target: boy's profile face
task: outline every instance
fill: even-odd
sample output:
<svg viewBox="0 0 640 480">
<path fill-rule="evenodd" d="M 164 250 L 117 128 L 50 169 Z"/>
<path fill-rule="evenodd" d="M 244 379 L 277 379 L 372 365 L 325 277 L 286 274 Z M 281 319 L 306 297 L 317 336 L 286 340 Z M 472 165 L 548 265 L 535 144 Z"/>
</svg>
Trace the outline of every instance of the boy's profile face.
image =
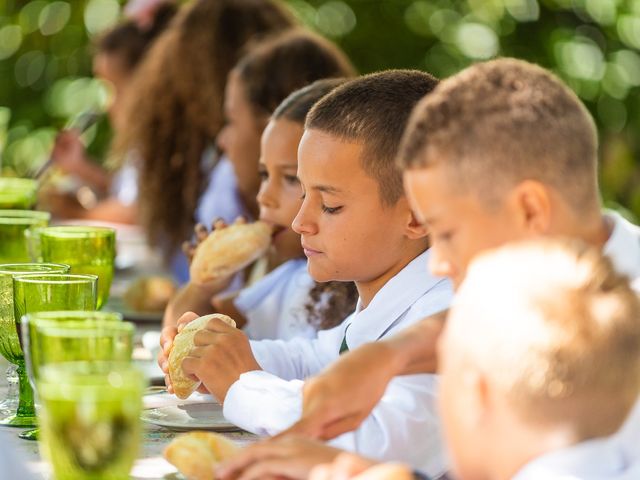
<svg viewBox="0 0 640 480">
<path fill-rule="evenodd" d="M 433 274 L 450 278 L 456 289 L 464 279 L 466 268 L 475 255 L 485 250 L 497 247 L 505 243 L 525 238 L 528 234 L 523 228 L 521 220 L 506 200 L 491 210 L 471 192 L 466 192 L 456 185 L 455 178 L 442 164 L 422 169 L 411 169 L 404 172 L 405 189 L 411 205 L 419 220 L 425 223 L 431 237 L 431 249 L 430 268 Z"/>
<path fill-rule="evenodd" d="M 291 225 L 302 203 L 302 190 L 297 175 L 297 151 L 299 142 L 303 132 L 303 128 L 301 124 L 284 119 L 270 120 L 262 136 L 259 168 L 261 183 L 257 198 L 260 209 L 260 219 L 273 227 L 272 243 L 281 260 L 287 260 L 301 257 L 303 254 L 300 242 L 300 236 L 292 230 Z"/>
<path fill-rule="evenodd" d="M 406 199 L 402 198 L 392 206 L 383 205 L 379 192 L 378 182 L 364 171 L 361 162 L 363 146 L 357 143 L 349 143 L 322 131 L 311 129 L 304 133 L 298 151 L 298 174 L 304 193 L 303 203 L 293 223 L 294 230 L 300 234 L 303 248 L 308 259 L 308 269 L 314 280 L 322 282 L 333 280 L 365 282 L 371 281 L 397 267 L 406 246 L 405 226 L 411 214 Z"/>
</svg>

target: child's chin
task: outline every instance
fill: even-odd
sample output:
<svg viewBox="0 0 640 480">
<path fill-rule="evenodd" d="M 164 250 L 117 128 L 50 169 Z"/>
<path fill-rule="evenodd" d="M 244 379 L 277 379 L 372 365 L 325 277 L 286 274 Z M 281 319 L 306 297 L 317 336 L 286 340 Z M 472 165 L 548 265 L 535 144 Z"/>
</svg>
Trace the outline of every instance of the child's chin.
<svg viewBox="0 0 640 480">
<path fill-rule="evenodd" d="M 323 283 L 331 281 L 342 281 L 338 278 L 337 272 L 333 271 L 329 271 L 314 264 L 316 260 L 312 257 L 307 260 L 307 266 L 309 274 L 313 280 L 319 283 Z"/>
</svg>

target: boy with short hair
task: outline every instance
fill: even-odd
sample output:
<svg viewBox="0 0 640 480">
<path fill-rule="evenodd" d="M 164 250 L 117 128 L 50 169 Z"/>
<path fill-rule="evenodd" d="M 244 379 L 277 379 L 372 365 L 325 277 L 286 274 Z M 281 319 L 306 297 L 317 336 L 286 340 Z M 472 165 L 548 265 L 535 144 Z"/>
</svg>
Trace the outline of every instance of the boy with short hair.
<svg viewBox="0 0 640 480">
<path fill-rule="evenodd" d="M 428 74 L 415 71 L 388 71 L 359 78 L 337 88 L 315 105 L 308 116 L 299 150 L 298 176 L 304 191 L 304 202 L 292 226 L 301 236 L 310 274 L 317 281 L 355 281 L 359 294 L 358 308 L 339 327 L 319 333 L 317 339 L 249 342 L 240 332 L 212 319 L 207 331 L 195 335 L 196 347 L 183 363 L 184 370 L 203 381 L 208 390 L 224 402 L 224 415 L 243 429 L 263 434 L 274 434 L 289 426 L 300 416 L 303 379 L 319 372 L 346 351 L 398 332 L 422 318 L 448 308 L 452 293 L 449 282 L 426 273 L 425 266 L 429 256 L 427 232 L 415 218 L 403 193 L 401 173 L 394 161 L 404 127 L 415 104 L 435 87 L 437 80 Z M 381 402 L 359 429 L 336 440 L 336 445 L 379 459 L 399 459 L 433 474 L 441 472 L 445 465 L 434 407 L 436 380 L 433 376 L 417 375 L 395 379 L 386 391 Z"/>
</svg>

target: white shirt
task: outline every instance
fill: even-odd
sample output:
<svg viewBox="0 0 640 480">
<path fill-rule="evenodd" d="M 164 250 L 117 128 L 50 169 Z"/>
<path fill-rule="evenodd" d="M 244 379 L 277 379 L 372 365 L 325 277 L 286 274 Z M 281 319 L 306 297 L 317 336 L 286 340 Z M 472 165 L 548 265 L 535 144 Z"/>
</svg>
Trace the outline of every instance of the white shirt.
<svg viewBox="0 0 640 480">
<path fill-rule="evenodd" d="M 135 153 L 129 152 L 125 157 L 124 161 L 120 168 L 113 174 L 110 190 L 110 195 L 115 198 L 124 205 L 130 206 L 136 203 L 138 196 L 139 166 L 139 159 Z"/>
<path fill-rule="evenodd" d="M 251 343 L 254 356 L 264 370 L 244 373 L 229 389 L 224 405 L 224 415 L 228 420 L 249 431 L 260 434 L 275 434 L 292 425 L 301 416 L 303 379 L 318 373 L 338 358 L 341 344 L 346 332 L 346 340 L 350 349 L 392 335 L 426 317 L 449 308 L 453 294 L 451 286 L 447 280 L 430 275 L 427 271 L 428 251 L 416 258 L 381 288 L 366 309 L 359 308 L 340 325 L 332 329 L 318 332 L 317 338 L 312 340 L 298 338 L 286 342 L 265 340 Z M 444 446 L 440 436 L 440 423 L 436 409 L 436 376 L 423 374 L 398 377 L 391 381 L 382 399 L 370 415 L 355 431 L 344 434 L 333 441 L 332 445 L 383 461 L 402 461 L 435 477 L 445 469 Z"/>
<path fill-rule="evenodd" d="M 610 437 L 586 441 L 565 449 L 557 450 L 541 456 L 528 463 L 511 480 L 635 480 L 640 479 L 640 463 L 630 464 L 625 453 L 620 449 L 620 444 Z"/>
<path fill-rule="evenodd" d="M 634 225 L 615 212 L 607 212 L 606 216 L 614 222 L 614 228 L 603 250 L 604 254 L 608 256 L 615 266 L 616 270 L 629 276 L 636 291 L 640 291 L 640 227 Z M 624 425 L 616 435 L 617 439 L 622 442 L 625 451 L 629 458 L 640 462 L 640 400 L 639 398 Z"/>
<path fill-rule="evenodd" d="M 306 259 L 294 259 L 284 263 L 251 286 L 242 290 L 234 301 L 235 305 L 248 321 L 244 329 L 248 337 L 253 340 L 274 339 L 287 340 L 297 337 L 312 338 L 316 337 L 316 330 L 307 320 L 305 306 L 309 298 L 309 293 L 315 284 L 313 280 L 308 273 Z"/>
</svg>

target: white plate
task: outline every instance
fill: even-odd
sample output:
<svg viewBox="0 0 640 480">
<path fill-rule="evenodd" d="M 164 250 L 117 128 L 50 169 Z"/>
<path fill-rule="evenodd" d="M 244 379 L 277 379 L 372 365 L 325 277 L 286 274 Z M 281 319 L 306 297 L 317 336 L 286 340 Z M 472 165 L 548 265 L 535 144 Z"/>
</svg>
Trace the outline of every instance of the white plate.
<svg viewBox="0 0 640 480">
<path fill-rule="evenodd" d="M 239 428 L 225 419 L 222 412 L 222 405 L 216 402 L 209 402 L 207 403 L 201 403 L 162 407 L 143 411 L 141 417 L 143 421 L 174 430 L 184 431 L 191 430 L 201 430 L 230 431 L 239 430 Z"/>
</svg>

